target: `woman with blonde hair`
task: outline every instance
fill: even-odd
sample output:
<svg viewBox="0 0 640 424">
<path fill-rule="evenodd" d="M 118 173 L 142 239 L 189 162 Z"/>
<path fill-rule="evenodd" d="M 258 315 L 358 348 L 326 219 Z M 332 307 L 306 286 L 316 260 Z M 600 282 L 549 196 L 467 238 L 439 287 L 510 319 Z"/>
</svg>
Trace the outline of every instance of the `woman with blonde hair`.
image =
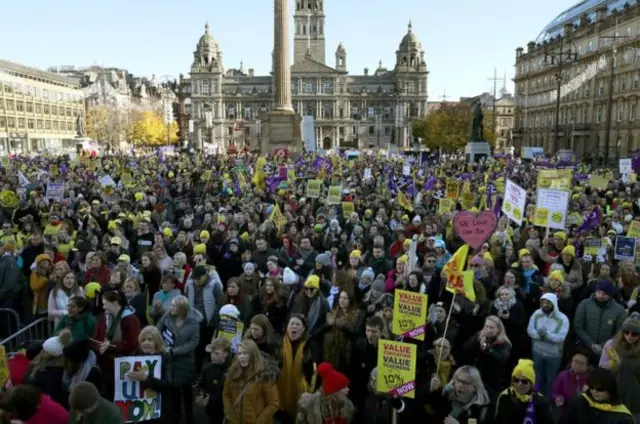
<svg viewBox="0 0 640 424">
<path fill-rule="evenodd" d="M 504 325 L 501 319 L 494 315 L 489 315 L 485 320 L 483 329 L 472 336 L 464 345 L 462 349 L 467 358 L 466 362 L 477 367 L 485 384 L 495 392 L 499 392 L 507 386 L 504 373 L 499 370 L 507 370 L 505 365 L 509 358 L 512 346 L 510 341 L 506 333 Z"/>
<path fill-rule="evenodd" d="M 161 414 L 160 418 L 145 421 L 145 423 L 154 424 L 175 423 L 178 417 L 173 415 L 172 397 L 172 386 L 170 382 L 171 371 L 171 358 L 169 354 L 165 349 L 165 345 L 159 330 L 153 326 L 148 326 L 142 329 L 138 337 L 138 354 L 148 356 L 159 356 L 162 360 L 160 377 L 149 374 L 149 370 L 132 371 L 127 374 L 127 379 L 144 383 L 144 387 L 162 395 L 161 410 Z"/>
<path fill-rule="evenodd" d="M 230 368 L 225 381 L 223 393 L 224 413 L 228 424 L 257 424 L 270 423 L 279 406 L 279 399 L 278 390 L 274 379 L 269 374 L 265 374 L 263 364 L 258 347 L 252 340 L 246 339 L 239 343 L 237 355 Z"/>
</svg>

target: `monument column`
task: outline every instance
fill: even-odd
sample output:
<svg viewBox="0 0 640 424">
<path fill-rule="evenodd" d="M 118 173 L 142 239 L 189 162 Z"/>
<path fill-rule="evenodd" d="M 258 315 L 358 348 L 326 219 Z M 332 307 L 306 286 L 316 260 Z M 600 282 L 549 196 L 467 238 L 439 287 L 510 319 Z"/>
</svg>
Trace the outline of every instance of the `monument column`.
<svg viewBox="0 0 640 424">
<path fill-rule="evenodd" d="M 291 73 L 289 55 L 289 0 L 274 0 L 274 35 L 273 68 L 275 107 L 268 115 L 265 120 L 266 129 L 261 148 L 264 153 L 283 148 L 295 152 L 302 151 L 301 117 L 293 110 L 291 96 Z"/>
<path fill-rule="evenodd" d="M 288 0 L 274 0 L 274 69 L 276 109 L 282 111 L 293 111 L 291 103 L 291 80 L 289 50 L 289 4 Z"/>
</svg>

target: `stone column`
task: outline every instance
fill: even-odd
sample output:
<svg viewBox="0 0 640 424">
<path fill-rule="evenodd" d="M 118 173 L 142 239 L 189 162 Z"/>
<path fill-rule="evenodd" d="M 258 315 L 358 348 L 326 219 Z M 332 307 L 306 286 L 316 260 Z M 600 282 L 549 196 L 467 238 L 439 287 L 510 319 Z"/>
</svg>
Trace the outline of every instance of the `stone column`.
<svg viewBox="0 0 640 424">
<path fill-rule="evenodd" d="M 275 9 L 274 16 L 274 69 L 276 110 L 294 111 L 291 104 L 291 81 L 289 51 L 289 0 L 274 0 L 274 5 Z"/>
</svg>

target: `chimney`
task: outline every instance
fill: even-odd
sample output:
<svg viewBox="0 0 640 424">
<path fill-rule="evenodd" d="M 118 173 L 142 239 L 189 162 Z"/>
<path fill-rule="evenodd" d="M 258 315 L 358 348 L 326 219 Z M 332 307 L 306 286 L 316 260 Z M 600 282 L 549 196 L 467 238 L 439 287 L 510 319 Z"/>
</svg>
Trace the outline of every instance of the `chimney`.
<svg viewBox="0 0 640 424">
<path fill-rule="evenodd" d="M 572 34 L 572 33 L 574 29 L 574 25 L 572 22 L 568 22 L 564 24 L 564 35 L 566 36 Z"/>
<path fill-rule="evenodd" d="M 248 76 L 250 77 L 254 77 L 254 74 L 255 72 L 253 68 L 249 68 L 251 69 L 248 69 Z"/>
<path fill-rule="evenodd" d="M 530 41 L 527 45 L 527 53 L 530 53 L 534 51 L 536 45 L 534 41 Z"/>
<path fill-rule="evenodd" d="M 364 68 L 364 76 L 368 76 L 369 72 L 369 69 L 368 68 Z"/>
<path fill-rule="evenodd" d="M 518 47 L 516 50 L 516 58 L 518 58 L 522 56 L 524 49 L 522 47 Z"/>
<path fill-rule="evenodd" d="M 607 5 L 602 5 L 596 9 L 596 22 L 599 22 L 603 20 L 606 16 L 608 9 Z"/>
</svg>

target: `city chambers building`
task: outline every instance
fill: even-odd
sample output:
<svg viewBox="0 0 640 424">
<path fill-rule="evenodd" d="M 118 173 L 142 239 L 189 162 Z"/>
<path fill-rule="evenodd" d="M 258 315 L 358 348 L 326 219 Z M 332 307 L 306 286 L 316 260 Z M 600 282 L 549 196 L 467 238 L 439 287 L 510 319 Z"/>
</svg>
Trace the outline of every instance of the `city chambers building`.
<svg viewBox="0 0 640 424">
<path fill-rule="evenodd" d="M 563 149 L 572 149 L 578 157 L 607 158 L 611 160 L 627 157 L 630 152 L 640 148 L 640 118 L 637 113 L 640 88 L 640 7 L 635 0 L 584 0 L 563 12 L 547 25 L 534 41 L 516 49 L 515 90 L 517 109 L 513 140 L 516 150 L 528 146 L 543 147 L 548 154 Z"/>
<path fill-rule="evenodd" d="M 390 142 L 397 144 L 400 149 L 411 147 L 411 121 L 425 117 L 427 109 L 427 67 L 422 46 L 410 24 L 396 52 L 395 63 L 391 69 L 385 68 L 381 62 L 376 70 L 364 69 L 363 75 L 351 75 L 349 71 L 347 49 L 341 44 L 336 48 L 333 63 L 329 64 L 326 59 L 324 1 L 297 0 L 294 18 L 294 61 L 291 67 L 292 104 L 298 115 L 314 117 L 316 147 L 327 149 L 338 147 L 348 149 L 386 148 Z M 274 81 L 272 75 L 259 76 L 251 69 L 224 69 L 223 52 L 211 33 L 207 24 L 204 32 L 197 44 L 189 78 L 181 77 L 179 98 L 184 99 L 186 112 L 189 116 L 189 140 L 198 147 L 221 151 L 230 147 L 255 149 L 261 145 L 262 120 L 274 105 Z"/>
</svg>

